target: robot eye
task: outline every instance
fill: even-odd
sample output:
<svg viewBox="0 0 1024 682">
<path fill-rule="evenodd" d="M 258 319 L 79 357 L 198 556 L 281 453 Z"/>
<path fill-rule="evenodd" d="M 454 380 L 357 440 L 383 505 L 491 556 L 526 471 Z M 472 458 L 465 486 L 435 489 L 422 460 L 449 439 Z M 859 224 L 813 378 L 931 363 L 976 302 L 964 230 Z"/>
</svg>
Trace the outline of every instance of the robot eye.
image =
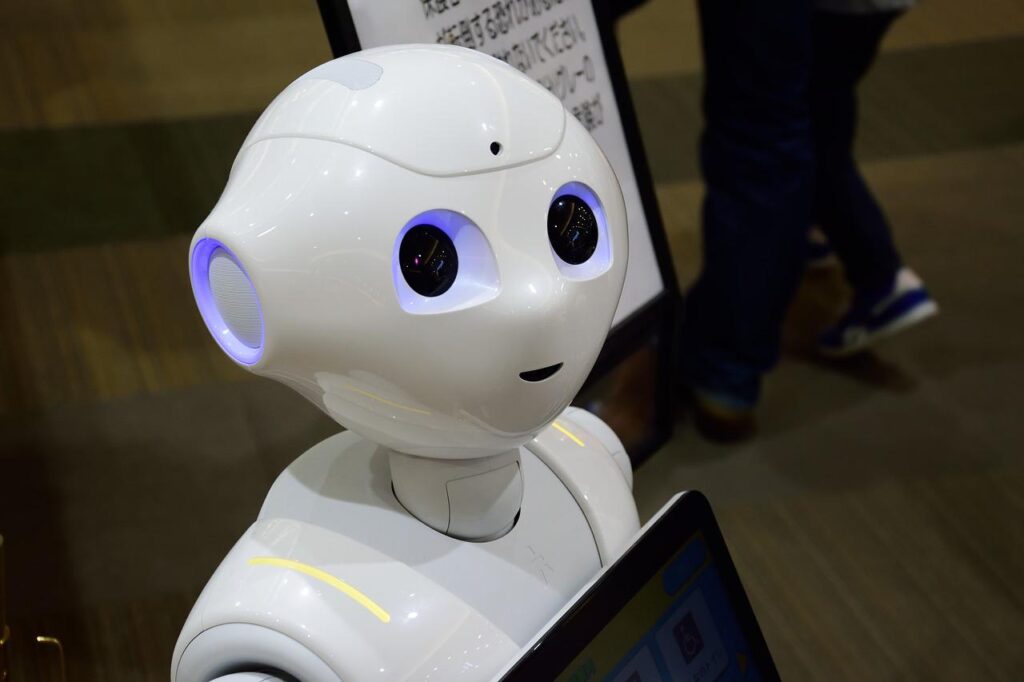
<svg viewBox="0 0 1024 682">
<path fill-rule="evenodd" d="M 495 254 L 482 230 L 466 215 L 448 209 L 434 208 L 415 215 L 404 225 L 395 237 L 392 259 L 392 277 L 398 304 L 404 312 L 416 315 L 428 315 L 448 313 L 483 303 L 499 295 L 500 283 Z"/>
<path fill-rule="evenodd" d="M 599 239 L 599 225 L 593 209 L 584 199 L 574 194 L 568 193 L 556 197 L 549 209 L 548 218 L 548 236 L 553 249 L 559 258 L 571 265 L 579 265 L 589 260 L 597 248 Z"/>
<path fill-rule="evenodd" d="M 420 224 L 409 229 L 403 238 L 399 250 L 399 263 L 403 277 L 411 289 L 422 296 L 437 297 L 449 290 L 456 279 L 459 267 L 458 253 L 450 237 L 438 227 L 426 224 Z"/>
</svg>

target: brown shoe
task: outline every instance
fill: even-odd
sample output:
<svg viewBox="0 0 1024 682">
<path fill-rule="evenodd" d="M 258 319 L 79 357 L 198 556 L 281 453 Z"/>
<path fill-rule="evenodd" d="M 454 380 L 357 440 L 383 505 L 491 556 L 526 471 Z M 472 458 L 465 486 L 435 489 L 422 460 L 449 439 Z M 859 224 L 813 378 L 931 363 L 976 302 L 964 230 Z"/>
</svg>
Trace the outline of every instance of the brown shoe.
<svg viewBox="0 0 1024 682">
<path fill-rule="evenodd" d="M 756 433 L 756 421 L 753 407 L 745 407 L 720 399 L 713 395 L 694 389 L 691 393 L 691 402 L 696 429 L 706 438 L 719 443 L 734 443 L 748 439 Z"/>
</svg>

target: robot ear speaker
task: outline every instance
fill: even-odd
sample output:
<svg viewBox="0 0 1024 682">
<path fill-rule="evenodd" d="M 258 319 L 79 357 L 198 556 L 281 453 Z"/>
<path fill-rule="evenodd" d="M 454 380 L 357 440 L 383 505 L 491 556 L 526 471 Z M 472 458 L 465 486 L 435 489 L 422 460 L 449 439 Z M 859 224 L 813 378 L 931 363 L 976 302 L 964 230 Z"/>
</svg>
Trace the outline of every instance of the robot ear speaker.
<svg viewBox="0 0 1024 682">
<path fill-rule="evenodd" d="M 229 331 L 244 345 L 251 348 L 258 348 L 261 344 L 263 333 L 263 326 L 259 308 L 258 299 L 251 281 L 243 270 L 223 248 L 218 248 L 213 253 L 210 260 L 208 272 L 211 292 L 217 308 Z"/>
<path fill-rule="evenodd" d="M 241 364 L 255 364 L 262 354 L 264 340 L 264 325 L 258 296 L 251 280 L 235 255 L 224 245 L 212 239 L 204 239 L 197 244 L 193 251 L 191 274 L 193 288 L 200 311 L 209 330 L 225 352 Z"/>
</svg>

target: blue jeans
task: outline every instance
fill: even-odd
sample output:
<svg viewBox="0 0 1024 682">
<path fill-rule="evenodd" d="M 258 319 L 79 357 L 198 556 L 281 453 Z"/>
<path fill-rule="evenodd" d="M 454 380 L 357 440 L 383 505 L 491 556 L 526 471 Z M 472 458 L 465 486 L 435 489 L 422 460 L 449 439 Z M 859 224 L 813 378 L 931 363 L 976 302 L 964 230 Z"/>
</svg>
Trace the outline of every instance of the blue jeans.
<svg viewBox="0 0 1024 682">
<path fill-rule="evenodd" d="M 844 266 L 846 277 L 857 294 L 871 299 L 889 289 L 901 264 L 885 216 L 862 177 L 852 152 L 857 120 L 856 85 L 868 71 L 876 56 L 882 38 L 899 12 L 852 15 L 815 12 L 813 16 L 813 59 L 810 86 L 810 98 L 816 162 L 815 221 L 821 228 Z"/>
<path fill-rule="evenodd" d="M 761 378 L 778 360 L 782 321 L 804 271 L 808 230 L 813 221 L 820 222 L 857 285 L 872 286 L 895 271 L 882 254 L 892 246 L 882 214 L 856 168 L 851 151 L 856 115 L 855 84 L 871 63 L 885 28 L 872 40 L 861 34 L 829 49 L 834 36 L 815 36 L 821 25 L 808 0 L 699 0 L 705 70 L 704 106 L 706 125 L 701 142 L 701 163 L 707 189 L 703 207 L 703 269 L 685 300 L 682 336 L 682 367 L 686 380 L 697 389 L 741 406 L 753 406 L 759 397 Z M 841 23 L 825 27 L 843 33 Z"/>
</svg>

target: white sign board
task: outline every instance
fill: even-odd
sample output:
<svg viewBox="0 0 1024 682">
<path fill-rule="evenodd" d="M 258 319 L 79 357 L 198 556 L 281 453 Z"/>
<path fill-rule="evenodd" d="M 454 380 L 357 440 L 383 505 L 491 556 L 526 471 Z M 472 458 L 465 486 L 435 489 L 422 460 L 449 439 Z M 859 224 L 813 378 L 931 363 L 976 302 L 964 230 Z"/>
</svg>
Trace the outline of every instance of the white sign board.
<svg viewBox="0 0 1024 682">
<path fill-rule="evenodd" d="M 629 253 L 626 282 L 614 322 L 620 322 L 662 292 L 664 286 L 653 247 L 601 42 L 596 19 L 590 0 L 348 0 L 359 43 L 364 48 L 403 43 L 450 43 L 476 49 L 508 62 L 547 87 L 590 131 L 612 164 L 622 188 L 626 206 L 629 237 Z"/>
</svg>

